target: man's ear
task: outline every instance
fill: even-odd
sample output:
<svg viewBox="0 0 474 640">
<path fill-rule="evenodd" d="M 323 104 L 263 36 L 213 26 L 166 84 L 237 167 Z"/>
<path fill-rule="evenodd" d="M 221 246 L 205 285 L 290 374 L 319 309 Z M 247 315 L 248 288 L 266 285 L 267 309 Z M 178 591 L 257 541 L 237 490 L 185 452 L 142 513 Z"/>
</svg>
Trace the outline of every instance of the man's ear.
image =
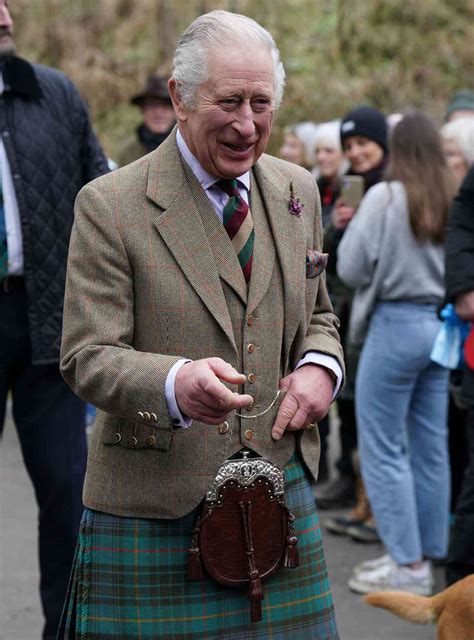
<svg viewBox="0 0 474 640">
<path fill-rule="evenodd" d="M 184 122 L 187 120 L 188 110 L 183 103 L 179 94 L 176 80 L 174 78 L 170 78 L 168 82 L 168 88 L 171 99 L 176 116 L 179 122 Z"/>
</svg>

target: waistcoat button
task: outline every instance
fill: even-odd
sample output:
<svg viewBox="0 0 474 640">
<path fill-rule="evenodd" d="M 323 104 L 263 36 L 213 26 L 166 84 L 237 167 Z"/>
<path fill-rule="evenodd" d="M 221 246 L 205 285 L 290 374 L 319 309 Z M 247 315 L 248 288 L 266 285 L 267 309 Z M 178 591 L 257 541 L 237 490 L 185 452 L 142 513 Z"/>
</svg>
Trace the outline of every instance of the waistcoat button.
<svg viewBox="0 0 474 640">
<path fill-rule="evenodd" d="M 229 426 L 228 422 L 227 421 L 220 425 L 219 424 L 218 430 L 221 435 L 228 433 L 230 427 Z"/>
<path fill-rule="evenodd" d="M 248 383 L 249 382 L 253 384 L 255 382 L 256 378 L 255 374 L 251 373 L 247 376 Z"/>
<path fill-rule="evenodd" d="M 247 347 L 247 351 L 250 353 L 253 353 L 255 350 L 255 344 L 254 346 L 251 342 Z"/>
<path fill-rule="evenodd" d="M 244 432 L 244 435 L 247 440 L 251 440 L 253 438 L 253 434 L 252 430 L 248 429 Z"/>
<path fill-rule="evenodd" d="M 253 314 L 249 314 L 247 317 L 247 321 L 246 322 L 249 327 L 252 327 L 254 322 L 254 318 Z"/>
</svg>

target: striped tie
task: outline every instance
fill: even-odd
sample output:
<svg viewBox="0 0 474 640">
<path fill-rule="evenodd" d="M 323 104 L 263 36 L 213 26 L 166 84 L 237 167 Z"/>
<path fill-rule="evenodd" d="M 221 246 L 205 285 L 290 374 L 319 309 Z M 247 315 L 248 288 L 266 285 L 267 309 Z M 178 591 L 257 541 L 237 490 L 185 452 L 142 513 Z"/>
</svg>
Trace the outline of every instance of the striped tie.
<svg viewBox="0 0 474 640">
<path fill-rule="evenodd" d="M 5 218 L 4 208 L 3 193 L 1 183 L 0 184 L 0 281 L 7 277 L 8 273 L 8 259 L 7 240 Z"/>
<path fill-rule="evenodd" d="M 240 193 L 237 184 L 237 180 L 222 179 L 216 185 L 229 196 L 229 200 L 224 207 L 223 212 L 223 220 L 224 226 L 231 240 L 238 257 L 246 282 L 250 280 L 253 256 L 254 232 L 253 221 L 249 207 Z"/>
</svg>

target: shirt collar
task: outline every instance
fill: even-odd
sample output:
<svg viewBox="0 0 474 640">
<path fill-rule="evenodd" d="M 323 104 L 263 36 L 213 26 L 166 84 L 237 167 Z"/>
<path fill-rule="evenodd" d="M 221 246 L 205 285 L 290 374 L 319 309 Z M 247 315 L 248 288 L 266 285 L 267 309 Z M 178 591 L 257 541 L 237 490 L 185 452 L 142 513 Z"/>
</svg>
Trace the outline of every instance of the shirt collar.
<svg viewBox="0 0 474 640">
<path fill-rule="evenodd" d="M 195 156 L 190 151 L 179 129 L 177 129 L 176 138 L 177 145 L 180 152 L 204 190 L 207 190 L 216 184 L 220 179 L 208 173 L 201 165 Z M 250 190 L 250 172 L 248 171 L 236 178 L 249 192 Z"/>
</svg>

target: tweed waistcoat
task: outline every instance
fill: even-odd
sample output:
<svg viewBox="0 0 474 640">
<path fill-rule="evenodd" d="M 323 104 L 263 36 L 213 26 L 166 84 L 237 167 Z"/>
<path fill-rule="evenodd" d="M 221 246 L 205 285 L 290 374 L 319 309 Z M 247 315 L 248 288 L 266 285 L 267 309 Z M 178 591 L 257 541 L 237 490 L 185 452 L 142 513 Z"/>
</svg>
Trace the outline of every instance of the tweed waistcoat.
<svg viewBox="0 0 474 640">
<path fill-rule="evenodd" d="M 190 169 L 184 164 L 184 171 L 210 244 L 216 264 L 221 275 L 223 290 L 230 314 L 236 346 L 236 359 L 232 363 L 238 371 L 242 372 L 248 377 L 242 392 L 250 394 L 254 399 L 251 412 L 244 409 L 241 413 L 246 418 L 240 418 L 233 412 L 227 421 L 231 432 L 230 456 L 244 447 L 249 448 L 268 458 L 281 467 L 289 460 L 294 451 L 295 434 L 288 431 L 277 445 L 271 438 L 271 426 L 276 416 L 280 401 L 275 404 L 266 415 L 255 419 L 249 416 L 265 411 L 274 401 L 280 380 L 285 374 L 281 357 L 283 350 L 284 312 L 284 300 L 281 268 L 272 242 L 270 226 L 256 180 L 252 178 L 250 202 L 255 232 L 254 259 L 251 280 L 247 287 L 235 250 L 224 228 Z M 251 314 L 248 310 L 248 298 L 255 293 L 263 298 Z M 265 338 L 265 334 L 272 332 L 271 345 Z M 223 275 L 228 276 L 229 283 L 223 279 Z"/>
<path fill-rule="evenodd" d="M 154 153 L 88 186 L 79 196 L 69 258 L 62 357 L 62 373 L 77 393 L 93 402 L 100 410 L 91 436 L 83 503 L 90 508 L 118 515 L 142 517 L 176 518 L 190 512 L 203 499 L 220 465 L 234 452 L 247 445 L 283 468 L 297 444 L 309 469 L 316 476 L 319 456 L 318 430 L 286 434 L 278 443 L 271 440 L 271 430 L 278 408 L 277 404 L 261 418 L 241 421 L 232 412 L 227 425 L 209 426 L 195 420 L 189 429 L 173 429 L 164 398 L 164 384 L 170 368 L 179 358 L 221 357 L 248 376 L 244 390 L 256 399 L 249 416 L 264 410 L 275 397 L 280 377 L 287 374 L 307 349 L 316 349 L 342 359 L 329 301 L 322 277 L 305 280 L 306 250 L 321 245 L 315 186 L 297 169 L 297 177 L 304 177 L 301 192 L 309 208 L 306 220 L 289 215 L 287 194 L 274 187 L 289 177 L 255 167 L 252 177 L 251 202 L 256 234 L 252 274 L 248 290 L 235 251 L 207 196 L 184 164 L 173 140 L 168 140 Z M 317 315 L 318 327 L 311 327 Z"/>
</svg>

